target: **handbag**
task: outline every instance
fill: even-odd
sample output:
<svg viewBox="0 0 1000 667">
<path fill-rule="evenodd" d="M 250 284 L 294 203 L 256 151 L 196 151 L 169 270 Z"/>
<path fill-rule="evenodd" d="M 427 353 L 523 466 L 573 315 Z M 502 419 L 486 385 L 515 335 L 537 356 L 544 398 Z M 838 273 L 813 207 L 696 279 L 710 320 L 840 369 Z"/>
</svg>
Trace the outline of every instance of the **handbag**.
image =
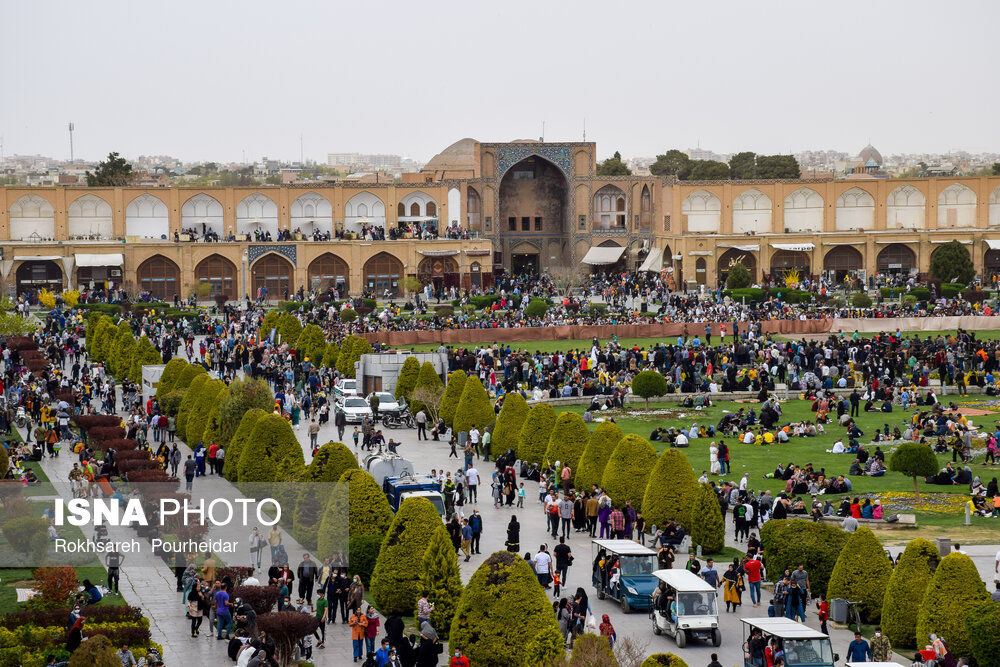
<svg viewBox="0 0 1000 667">
<path fill-rule="evenodd" d="M 598 627 L 594 616 L 592 612 L 588 611 L 585 625 L 585 629 L 589 631 L 592 630 L 596 632 Z"/>
</svg>

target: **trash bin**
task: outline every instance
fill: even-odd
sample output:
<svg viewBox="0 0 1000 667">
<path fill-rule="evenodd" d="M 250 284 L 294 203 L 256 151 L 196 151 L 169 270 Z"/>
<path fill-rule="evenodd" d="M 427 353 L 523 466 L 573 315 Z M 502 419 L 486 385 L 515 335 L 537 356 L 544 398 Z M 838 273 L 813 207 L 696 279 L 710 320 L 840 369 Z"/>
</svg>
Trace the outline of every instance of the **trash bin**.
<svg viewBox="0 0 1000 667">
<path fill-rule="evenodd" d="M 833 623 L 840 624 L 847 624 L 848 609 L 847 600 L 838 598 L 830 600 L 830 619 Z"/>
<path fill-rule="evenodd" d="M 944 537 L 936 538 L 936 545 L 941 557 L 948 555 L 951 551 L 951 543 L 950 538 Z"/>
</svg>

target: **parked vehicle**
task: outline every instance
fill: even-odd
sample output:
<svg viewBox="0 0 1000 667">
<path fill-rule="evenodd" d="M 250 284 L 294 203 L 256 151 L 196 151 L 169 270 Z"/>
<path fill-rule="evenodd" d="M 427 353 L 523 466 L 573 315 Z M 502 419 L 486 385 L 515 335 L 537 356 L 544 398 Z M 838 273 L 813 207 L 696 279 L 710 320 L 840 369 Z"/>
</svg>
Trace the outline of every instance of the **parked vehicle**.
<svg viewBox="0 0 1000 667">
<path fill-rule="evenodd" d="M 660 581 L 654 574 L 657 568 L 656 552 L 631 540 L 617 539 L 592 539 L 593 565 L 592 581 L 599 599 L 609 598 L 619 601 L 623 612 L 628 613 L 633 609 L 651 609 L 651 594 Z"/>
<path fill-rule="evenodd" d="M 349 396 L 360 396 L 360 392 L 358 390 L 358 382 L 356 379 L 345 378 L 338 380 L 334 387 L 334 398 L 339 399 Z"/>
<path fill-rule="evenodd" d="M 383 488 L 390 505 L 394 512 L 398 511 L 399 507 L 405 499 L 413 497 L 424 497 L 432 503 L 443 518 L 445 514 L 444 500 L 438 482 L 428 475 L 407 476 L 397 477 L 387 477 L 383 483 Z"/>
<path fill-rule="evenodd" d="M 344 413 L 347 423 L 362 423 L 365 417 L 372 417 L 372 412 L 366 400 L 358 396 L 348 396 L 335 403 L 334 410 Z"/>
<path fill-rule="evenodd" d="M 675 639 L 678 648 L 684 648 L 690 640 L 712 641 L 713 646 L 720 647 L 722 639 L 718 614 L 716 589 L 700 577 L 685 569 L 657 570 L 654 574 L 662 584 L 652 608 L 653 631 L 655 635 L 665 634 Z"/>
<path fill-rule="evenodd" d="M 839 655 L 834 653 L 828 636 L 801 623 L 784 618 L 758 617 L 760 618 L 742 618 L 743 628 L 744 667 L 758 667 L 750 658 L 747 643 L 754 629 L 758 628 L 762 630 L 765 640 L 769 642 L 772 637 L 777 639 L 779 649 L 784 651 L 786 667 L 833 667 L 839 660 Z"/>
<path fill-rule="evenodd" d="M 413 475 L 414 466 L 411 461 L 397 454 L 386 452 L 367 455 L 363 460 L 363 466 L 375 479 L 380 485 L 384 485 L 386 479 L 392 477 L 409 477 Z"/>
<path fill-rule="evenodd" d="M 396 399 L 392 393 L 381 391 L 369 393 L 366 399 L 370 406 L 373 396 L 378 396 L 379 402 L 379 412 L 380 416 L 389 414 L 398 413 L 407 407 L 405 401 Z"/>
</svg>

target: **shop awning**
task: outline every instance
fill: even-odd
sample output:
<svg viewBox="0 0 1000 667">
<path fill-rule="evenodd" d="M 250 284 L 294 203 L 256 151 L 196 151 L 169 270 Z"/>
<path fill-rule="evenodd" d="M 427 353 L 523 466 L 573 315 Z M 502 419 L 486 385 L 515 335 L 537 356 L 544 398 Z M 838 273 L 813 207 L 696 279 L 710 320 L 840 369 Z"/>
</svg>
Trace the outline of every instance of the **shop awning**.
<svg viewBox="0 0 1000 667">
<path fill-rule="evenodd" d="M 418 250 L 418 252 L 426 257 L 439 257 L 454 256 L 459 254 L 459 250 Z"/>
<path fill-rule="evenodd" d="M 949 240 L 941 239 L 936 240 L 931 240 L 931 244 L 942 244 L 949 243 L 958 239 L 947 239 Z M 959 240 L 960 243 L 968 245 L 973 243 L 973 240 L 969 239 L 965 240 Z"/>
<path fill-rule="evenodd" d="M 759 244 L 745 244 L 731 245 L 721 244 L 717 247 L 724 248 L 730 248 L 735 249 L 746 252 L 759 252 L 760 248 Z"/>
<path fill-rule="evenodd" d="M 995 250 L 1000 249 L 1000 240 L 985 240 L 988 246 L 991 250 Z"/>
<path fill-rule="evenodd" d="M 841 246 L 864 245 L 866 241 L 852 241 L 850 242 L 823 242 L 822 245 L 827 246 Z"/>
<path fill-rule="evenodd" d="M 663 265 L 663 248 L 653 248 L 649 253 L 639 268 L 640 272 L 658 272 L 662 271 Z"/>
<path fill-rule="evenodd" d="M 814 250 L 815 246 L 813 243 L 790 244 L 788 243 L 771 243 L 771 247 L 775 249 L 798 252 L 806 252 Z"/>
<path fill-rule="evenodd" d="M 462 251 L 469 256 L 489 256 L 493 254 L 493 251 L 490 249 L 466 249 Z"/>
<path fill-rule="evenodd" d="M 124 263 L 123 254 L 119 253 L 109 253 L 105 254 L 75 254 L 76 262 L 78 267 L 93 267 L 122 266 Z"/>
<path fill-rule="evenodd" d="M 616 245 L 615 247 L 591 247 L 582 260 L 582 263 L 590 265 L 603 265 L 614 264 L 619 260 L 627 248 Z"/>
<path fill-rule="evenodd" d="M 14 258 L 15 261 L 53 261 L 62 259 L 61 255 L 30 256 L 16 255 Z"/>
</svg>

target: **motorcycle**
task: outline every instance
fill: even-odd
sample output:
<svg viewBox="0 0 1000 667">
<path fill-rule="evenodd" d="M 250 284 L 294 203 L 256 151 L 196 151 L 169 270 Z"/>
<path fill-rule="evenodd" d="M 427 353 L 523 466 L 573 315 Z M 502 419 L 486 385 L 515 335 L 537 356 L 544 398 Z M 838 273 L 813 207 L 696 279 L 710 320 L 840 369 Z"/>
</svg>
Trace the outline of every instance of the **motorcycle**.
<svg viewBox="0 0 1000 667">
<path fill-rule="evenodd" d="M 410 411 L 407 409 L 396 413 L 386 414 L 383 418 L 383 425 L 388 428 L 415 428 L 416 424 L 413 416 Z"/>
<path fill-rule="evenodd" d="M 15 424 L 20 428 L 25 428 L 27 425 L 27 416 L 25 411 L 23 407 L 18 407 L 15 418 Z"/>
</svg>

